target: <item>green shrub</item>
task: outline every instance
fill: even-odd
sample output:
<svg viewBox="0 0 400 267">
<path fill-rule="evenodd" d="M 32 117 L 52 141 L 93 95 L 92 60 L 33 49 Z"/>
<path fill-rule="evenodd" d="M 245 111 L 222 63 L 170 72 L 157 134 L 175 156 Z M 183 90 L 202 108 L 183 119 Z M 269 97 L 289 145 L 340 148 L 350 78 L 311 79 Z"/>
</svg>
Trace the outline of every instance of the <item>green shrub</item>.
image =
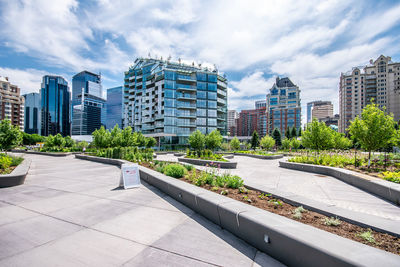
<svg viewBox="0 0 400 267">
<path fill-rule="evenodd" d="M 340 219 L 332 217 L 331 218 L 325 217 L 324 220 L 324 224 L 328 226 L 339 226 L 341 223 Z"/>
<path fill-rule="evenodd" d="M 186 171 L 186 168 L 179 164 L 168 164 L 164 169 L 164 174 L 168 176 L 170 176 L 176 178 L 181 178 L 185 175 Z"/>
<path fill-rule="evenodd" d="M 6 170 L 7 169 L 11 166 L 12 162 L 12 158 L 8 156 L 1 156 L 0 159 L 0 169 Z"/>
<path fill-rule="evenodd" d="M 186 165 L 185 163 L 184 167 L 189 171 L 192 171 L 194 169 L 193 165 Z"/>
<path fill-rule="evenodd" d="M 375 239 L 372 233 L 372 231 L 373 230 L 369 229 L 365 232 L 363 232 L 355 235 L 361 238 L 369 243 L 376 243 Z"/>
<path fill-rule="evenodd" d="M 385 180 L 397 183 L 400 183 L 400 172 L 395 172 L 385 171 L 383 172 L 381 172 L 383 173 L 379 175 Z"/>
<path fill-rule="evenodd" d="M 235 175 L 233 176 L 229 176 L 229 177 L 226 184 L 227 187 L 230 188 L 236 189 L 242 186 L 243 186 L 244 181 L 243 183 L 243 181 L 239 176 Z"/>
</svg>

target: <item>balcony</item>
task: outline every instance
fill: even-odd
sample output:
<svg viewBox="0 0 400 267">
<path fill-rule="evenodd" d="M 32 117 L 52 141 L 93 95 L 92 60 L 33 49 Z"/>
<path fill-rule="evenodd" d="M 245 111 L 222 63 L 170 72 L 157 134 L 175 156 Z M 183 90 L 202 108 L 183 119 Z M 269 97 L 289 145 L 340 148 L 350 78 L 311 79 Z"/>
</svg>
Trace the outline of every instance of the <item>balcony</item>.
<svg viewBox="0 0 400 267">
<path fill-rule="evenodd" d="M 226 109 L 222 108 L 217 108 L 217 112 L 226 113 L 227 112 Z"/>
<path fill-rule="evenodd" d="M 194 101 L 196 100 L 196 96 L 191 94 L 184 94 L 178 93 L 177 95 L 177 99 L 180 100 L 194 100 Z"/>
<path fill-rule="evenodd" d="M 196 79 L 191 77 L 192 76 L 184 75 L 180 75 L 178 74 L 176 78 L 176 79 L 180 81 L 189 82 L 191 83 L 196 82 Z"/>
<path fill-rule="evenodd" d="M 153 122 L 153 119 L 149 117 L 146 117 L 142 119 L 142 122 L 145 123 Z"/>
<path fill-rule="evenodd" d="M 164 128 L 164 123 L 161 122 L 157 122 L 154 124 L 155 128 Z"/>
<path fill-rule="evenodd" d="M 225 91 L 218 89 L 217 92 L 218 95 L 226 97 L 227 95 L 226 91 Z"/>
<path fill-rule="evenodd" d="M 177 117 L 180 118 L 196 118 L 196 114 L 194 113 L 179 113 L 178 111 Z"/>
<path fill-rule="evenodd" d="M 187 127 L 191 128 L 196 127 L 196 123 L 179 123 L 178 121 L 177 126 L 180 127 Z"/>
<path fill-rule="evenodd" d="M 223 100 L 219 98 L 217 100 L 217 104 L 220 105 L 226 105 L 226 100 Z"/>
<path fill-rule="evenodd" d="M 164 119 L 164 115 L 162 113 L 161 115 L 157 115 L 155 116 L 155 120 L 163 120 Z"/>
<path fill-rule="evenodd" d="M 176 84 L 177 89 L 175 90 L 180 91 L 193 91 L 191 92 L 197 91 L 197 90 L 196 86 L 181 84 Z"/>
<path fill-rule="evenodd" d="M 196 109 L 196 105 L 194 104 L 192 104 L 188 102 L 178 102 L 177 105 L 178 110 L 179 108 L 182 109 Z"/>
</svg>

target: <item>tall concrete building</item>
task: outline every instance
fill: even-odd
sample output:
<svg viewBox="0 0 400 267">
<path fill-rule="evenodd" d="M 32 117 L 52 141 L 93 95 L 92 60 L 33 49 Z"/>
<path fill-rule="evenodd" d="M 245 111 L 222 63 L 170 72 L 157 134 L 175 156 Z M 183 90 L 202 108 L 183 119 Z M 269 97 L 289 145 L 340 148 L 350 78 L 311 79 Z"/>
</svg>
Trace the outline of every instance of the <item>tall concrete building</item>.
<svg viewBox="0 0 400 267">
<path fill-rule="evenodd" d="M 388 113 L 392 113 L 396 121 L 400 119 L 400 62 L 391 62 L 391 57 L 386 57 L 381 54 L 375 61 L 371 59 L 368 65 L 359 67 L 355 67 L 350 71 L 341 74 L 339 88 L 339 131 L 344 133 L 349 126 L 351 122 L 357 115 L 361 115 L 362 109 L 373 100 L 381 109 L 385 106 Z"/>
<path fill-rule="evenodd" d="M 298 130 L 301 126 L 301 114 L 300 91 L 299 87 L 294 84 L 288 77 L 282 78 L 277 77 L 276 81 L 270 90 L 269 94 L 267 94 L 267 105 L 266 109 L 267 115 L 267 131 L 270 135 L 274 129 L 277 128 L 283 133 L 289 128 L 295 127 Z"/>
<path fill-rule="evenodd" d="M 24 98 L 20 94 L 20 88 L 17 86 L 10 83 L 8 77 L 0 77 L 0 120 L 6 119 L 10 120 L 12 125 L 19 126 L 21 130 L 23 130 L 24 120 Z"/>
<path fill-rule="evenodd" d="M 121 129 L 122 128 L 123 128 L 122 120 L 123 116 L 123 89 L 122 85 L 117 87 L 107 89 L 107 97 L 106 108 L 107 112 L 106 117 L 106 128 L 108 129 L 112 129 L 117 123 Z"/>
<path fill-rule="evenodd" d="M 260 107 L 260 108 L 248 110 L 243 110 L 239 113 L 239 117 L 236 121 L 237 126 L 237 130 L 236 135 L 239 136 L 251 136 L 255 130 L 261 137 L 267 135 L 267 127 L 266 120 L 267 122 L 266 113 L 266 107 Z"/>
<path fill-rule="evenodd" d="M 71 94 L 69 90 L 68 83 L 64 78 L 60 76 L 47 75 L 43 77 L 40 92 L 40 97 L 41 103 L 40 107 L 41 111 L 41 135 L 46 136 L 50 135 L 55 135 L 59 133 L 64 136 L 71 135 L 70 108 Z"/>
<path fill-rule="evenodd" d="M 255 109 L 266 108 L 266 100 L 257 100 L 259 101 L 255 101 Z"/>
<path fill-rule="evenodd" d="M 40 134 L 41 124 L 41 119 L 40 98 L 40 94 L 38 93 L 29 93 L 22 96 L 25 98 L 25 105 L 24 132 L 28 133 L 29 134 Z"/>
<path fill-rule="evenodd" d="M 320 101 L 315 101 L 307 103 L 307 123 L 309 123 L 315 118 L 319 120 L 328 117 L 332 117 L 333 115 L 333 104 L 329 101 L 324 101 L 318 100 Z"/>
<path fill-rule="evenodd" d="M 227 124 L 228 126 L 229 135 L 231 136 L 235 136 L 237 131 L 237 128 L 236 121 L 239 116 L 239 113 L 235 110 L 228 110 Z"/>
<path fill-rule="evenodd" d="M 159 138 L 164 147 L 177 147 L 186 145 L 188 136 L 197 129 L 204 133 L 209 133 L 217 128 L 223 136 L 227 134 L 227 79 L 219 74 L 217 70 L 200 67 L 193 64 L 189 65 L 178 62 L 172 62 L 167 60 L 148 58 L 138 58 L 133 66 L 125 73 L 124 96 L 124 126 L 131 126 L 136 131 L 140 131 L 144 134 L 152 135 Z"/>
</svg>

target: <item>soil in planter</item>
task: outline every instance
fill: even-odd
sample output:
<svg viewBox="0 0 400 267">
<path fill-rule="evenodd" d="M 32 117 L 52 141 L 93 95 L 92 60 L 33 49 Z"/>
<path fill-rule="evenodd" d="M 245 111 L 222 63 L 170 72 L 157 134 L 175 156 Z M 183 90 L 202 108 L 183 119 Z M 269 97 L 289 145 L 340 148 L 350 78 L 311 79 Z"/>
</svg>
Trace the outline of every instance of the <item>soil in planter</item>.
<svg viewBox="0 0 400 267">
<path fill-rule="evenodd" d="M 325 224 L 326 216 L 316 212 L 310 211 L 301 212 L 301 218 L 294 218 L 295 210 L 297 207 L 287 203 L 268 194 L 264 194 L 256 190 L 241 190 L 247 192 L 243 193 L 239 189 L 221 188 L 206 184 L 201 187 L 219 194 L 227 192 L 226 196 L 242 202 L 268 211 L 297 221 L 329 232 L 373 247 L 387 251 L 395 254 L 400 255 L 400 238 L 388 234 L 382 233 L 355 225 L 344 221 L 340 221 L 340 224 L 336 226 Z M 361 237 L 360 234 L 370 231 L 374 239 L 369 241 Z M 188 183 L 193 184 L 191 180 L 186 177 L 190 177 L 192 171 L 190 171 L 182 180 Z M 154 170 L 148 163 L 142 163 L 141 165 Z M 199 173 L 199 170 L 192 170 Z"/>
<path fill-rule="evenodd" d="M 12 166 L 6 169 L 0 169 L 0 175 L 10 174 L 17 166 Z"/>
</svg>

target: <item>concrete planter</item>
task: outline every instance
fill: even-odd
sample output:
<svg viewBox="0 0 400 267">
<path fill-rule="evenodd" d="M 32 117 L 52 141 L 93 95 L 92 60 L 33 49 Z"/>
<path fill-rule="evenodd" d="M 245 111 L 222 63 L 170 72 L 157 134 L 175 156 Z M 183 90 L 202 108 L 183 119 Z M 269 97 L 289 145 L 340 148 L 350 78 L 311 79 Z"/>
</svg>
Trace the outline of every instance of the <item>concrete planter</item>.
<svg viewBox="0 0 400 267">
<path fill-rule="evenodd" d="M 156 155 L 166 155 L 169 153 L 167 152 L 155 152 Z"/>
<path fill-rule="evenodd" d="M 3 187 L 8 187 L 20 185 L 24 183 L 25 179 L 30 167 L 31 161 L 30 159 L 24 159 L 22 163 L 19 165 L 9 174 L 4 175 L 0 175 L 0 188 Z"/>
<path fill-rule="evenodd" d="M 365 191 L 369 192 L 398 205 L 400 205 L 400 184 L 398 184 L 370 176 L 362 174 L 352 171 L 344 169 L 332 167 L 315 165 L 309 164 L 295 163 L 284 161 L 280 161 L 278 166 L 285 168 L 315 173 L 332 176 L 347 183 Z"/>
<path fill-rule="evenodd" d="M 183 156 L 187 154 L 185 153 L 174 153 L 173 155 L 177 157 Z"/>
<path fill-rule="evenodd" d="M 181 162 L 189 163 L 195 165 L 203 166 L 210 165 L 211 163 L 215 165 L 216 164 L 220 166 L 220 168 L 227 169 L 232 169 L 236 168 L 237 164 L 237 162 L 224 162 L 218 161 L 204 160 L 198 159 L 182 158 L 178 158 L 178 161 Z"/>
<path fill-rule="evenodd" d="M 243 203 L 164 175 L 150 169 L 140 166 L 141 179 L 158 188 L 172 197 L 210 220 L 221 227 L 229 231 L 260 250 L 285 264 L 293 266 L 397 266 L 400 261 L 400 257 L 396 255 L 338 236 L 298 222 Z M 121 165 L 125 160 L 106 159 L 81 155 L 75 155 L 79 158 L 116 165 Z"/>
<path fill-rule="evenodd" d="M 74 154 L 78 154 L 83 152 L 46 152 L 32 151 L 16 150 L 11 151 L 17 153 L 33 154 L 42 155 L 58 157 L 64 157 L 68 155 Z"/>
<path fill-rule="evenodd" d="M 234 155 L 243 156 L 245 156 L 255 158 L 269 160 L 274 159 L 278 159 L 283 158 L 283 155 L 258 155 L 243 153 L 234 153 Z"/>
</svg>

